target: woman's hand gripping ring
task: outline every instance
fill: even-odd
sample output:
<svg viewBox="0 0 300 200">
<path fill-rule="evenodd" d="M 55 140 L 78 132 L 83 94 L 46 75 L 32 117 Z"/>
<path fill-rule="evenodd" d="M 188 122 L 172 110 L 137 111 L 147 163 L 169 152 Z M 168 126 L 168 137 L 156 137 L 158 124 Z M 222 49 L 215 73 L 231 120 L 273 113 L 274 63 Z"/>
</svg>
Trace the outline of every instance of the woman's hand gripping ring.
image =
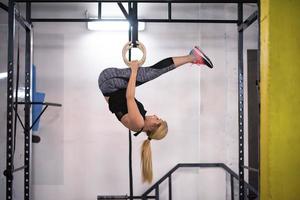
<svg viewBox="0 0 300 200">
<path fill-rule="evenodd" d="M 129 66 L 130 66 L 130 62 L 129 61 L 126 57 L 126 54 L 129 49 L 133 48 L 133 44 L 132 42 L 128 42 L 128 44 L 127 42 L 123 48 L 122 53 L 123 59 L 126 65 Z M 135 42 L 137 43 L 137 48 L 141 50 L 143 54 L 142 58 L 138 61 L 138 63 L 141 67 L 145 62 L 146 58 L 146 50 L 145 46 L 140 42 L 139 41 Z"/>
</svg>

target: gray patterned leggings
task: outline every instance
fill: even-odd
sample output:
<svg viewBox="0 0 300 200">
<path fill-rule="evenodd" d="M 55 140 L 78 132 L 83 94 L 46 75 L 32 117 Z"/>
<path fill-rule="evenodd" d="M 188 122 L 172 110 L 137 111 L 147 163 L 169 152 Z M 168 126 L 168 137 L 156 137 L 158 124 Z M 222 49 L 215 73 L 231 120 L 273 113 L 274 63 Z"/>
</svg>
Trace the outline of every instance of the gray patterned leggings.
<svg viewBox="0 0 300 200">
<path fill-rule="evenodd" d="M 108 97 L 113 93 L 121 89 L 126 89 L 128 84 L 129 78 L 131 73 L 131 69 L 129 68 L 121 68 L 123 69 L 115 68 L 107 68 L 100 73 L 98 80 L 98 84 L 100 89 L 104 96 Z M 136 85 L 137 86 L 141 85 L 147 82 L 156 78 L 165 73 L 174 69 L 175 69 L 175 66 L 172 58 L 167 58 L 165 59 L 160 61 L 154 65 L 149 67 L 140 67 L 138 70 Z"/>
</svg>

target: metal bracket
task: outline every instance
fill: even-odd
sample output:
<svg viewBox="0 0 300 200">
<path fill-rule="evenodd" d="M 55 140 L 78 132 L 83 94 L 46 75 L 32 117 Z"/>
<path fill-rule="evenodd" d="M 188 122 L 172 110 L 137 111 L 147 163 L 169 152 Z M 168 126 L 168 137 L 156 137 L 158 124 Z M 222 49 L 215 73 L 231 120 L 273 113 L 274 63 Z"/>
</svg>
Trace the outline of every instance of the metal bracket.
<svg viewBox="0 0 300 200">
<path fill-rule="evenodd" d="M 129 15 L 121 2 L 119 2 L 117 3 L 123 14 L 126 19 L 129 20 Z"/>
<path fill-rule="evenodd" d="M 63 104 L 54 103 L 44 102 L 46 103 L 40 102 L 28 102 L 30 103 L 23 102 L 19 102 L 16 104 L 27 105 L 25 104 L 33 105 L 37 105 L 37 104 L 41 105 L 45 105 L 45 106 L 42 111 L 35 120 L 27 131 L 30 131 L 37 122 L 48 107 L 49 106 L 61 107 L 62 105 Z M 17 112 L 15 106 L 14 109 L 17 114 L 18 119 L 24 130 L 25 130 L 25 127 L 20 117 Z"/>
<path fill-rule="evenodd" d="M 238 29 L 239 32 L 242 31 L 246 30 L 248 27 L 258 19 L 258 11 L 256 11 L 252 13 L 243 23 L 239 24 Z"/>
</svg>

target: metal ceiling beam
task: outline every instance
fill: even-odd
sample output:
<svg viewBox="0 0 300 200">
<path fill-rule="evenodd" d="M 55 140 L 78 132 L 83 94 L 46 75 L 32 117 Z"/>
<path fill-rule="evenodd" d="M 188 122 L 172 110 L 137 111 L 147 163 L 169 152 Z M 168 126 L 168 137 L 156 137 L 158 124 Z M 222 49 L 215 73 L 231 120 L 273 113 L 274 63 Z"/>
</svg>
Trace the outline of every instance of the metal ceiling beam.
<svg viewBox="0 0 300 200">
<path fill-rule="evenodd" d="M 16 0 L 16 2 L 25 2 L 44 3 L 89 3 L 96 2 L 109 3 L 128 2 L 148 3 L 258 3 L 258 0 L 101 0 L 103 1 L 95 0 L 62 0 L 60 1 L 56 0 Z"/>
<path fill-rule="evenodd" d="M 172 20 L 166 19 L 138 19 L 139 22 L 156 23 L 236 23 L 239 21 L 235 20 L 220 20 L 200 19 L 170 19 Z M 104 19 L 98 20 L 100 19 L 83 19 L 77 18 L 79 19 L 69 18 L 32 18 L 31 21 L 34 22 L 83 22 L 102 21 L 126 21 L 126 19 Z"/>
</svg>

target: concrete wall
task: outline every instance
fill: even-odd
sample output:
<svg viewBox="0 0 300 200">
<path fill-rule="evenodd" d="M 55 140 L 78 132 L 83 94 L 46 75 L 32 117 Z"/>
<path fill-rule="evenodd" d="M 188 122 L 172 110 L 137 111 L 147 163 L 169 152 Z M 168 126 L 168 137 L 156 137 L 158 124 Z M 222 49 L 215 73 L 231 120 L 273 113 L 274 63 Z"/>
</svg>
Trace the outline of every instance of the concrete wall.
<svg viewBox="0 0 300 200">
<path fill-rule="evenodd" d="M 37 67 L 37 91 L 46 92 L 46 101 L 62 103 L 63 108 L 48 108 L 46 113 L 42 118 L 39 131 L 33 134 L 39 134 L 42 139 L 40 144 L 33 144 L 33 199 L 63 199 L 67 200 L 84 199 L 95 199 L 98 194 L 128 194 L 128 132 L 109 111 L 97 85 L 98 74 L 106 67 L 125 67 L 121 57 L 121 49 L 128 39 L 127 32 L 92 32 L 87 30 L 85 23 L 34 23 L 34 63 Z M 215 64 L 215 69 L 188 65 L 173 71 L 137 89 L 137 98 L 143 102 L 149 114 L 157 114 L 169 122 L 169 134 L 163 141 L 152 141 L 154 173 L 154 182 L 179 162 L 223 162 L 236 171 L 238 162 L 237 98 L 237 25 L 195 24 L 147 24 L 145 32 L 140 32 L 139 39 L 147 46 L 148 56 L 144 66 L 150 65 L 166 57 L 184 55 L 195 45 L 200 45 Z M 173 178 L 173 199 L 229 199 L 230 190 L 226 185 L 228 178 L 222 170 L 183 170 L 177 172 Z M 196 5 L 174 5 L 174 18 L 236 19 L 236 5 Z M 33 6 L 33 17 L 84 17 L 85 7 L 92 16 L 97 10 L 96 5 L 89 7 L 85 5 L 78 6 L 66 5 L 58 7 L 48 4 L 44 6 Z M 150 186 L 141 182 L 140 171 L 140 145 L 146 136 L 140 136 L 133 139 L 134 194 L 139 195 Z M 140 8 L 140 17 L 156 18 L 167 17 L 167 6 L 142 4 Z M 255 24 L 245 39 L 245 48 L 257 48 L 257 27 Z M 160 187 L 161 199 L 167 199 L 167 184 Z M 245 17 L 255 9 L 252 5 L 246 5 Z M 104 8 L 103 12 L 109 10 L 112 14 L 119 12 L 118 8 Z M 219 192 L 211 192 L 217 188 Z"/>
</svg>

